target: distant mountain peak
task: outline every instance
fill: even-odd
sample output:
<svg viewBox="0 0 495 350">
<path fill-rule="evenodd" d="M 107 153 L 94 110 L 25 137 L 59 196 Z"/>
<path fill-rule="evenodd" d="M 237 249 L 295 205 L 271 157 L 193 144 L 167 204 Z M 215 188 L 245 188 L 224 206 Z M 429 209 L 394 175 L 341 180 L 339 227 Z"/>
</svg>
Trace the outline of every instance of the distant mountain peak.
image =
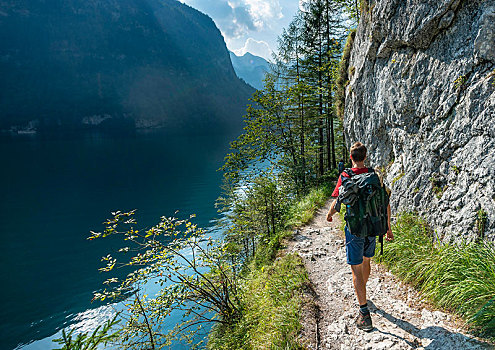
<svg viewBox="0 0 495 350">
<path fill-rule="evenodd" d="M 257 89 L 263 89 L 263 79 L 266 72 L 269 71 L 270 64 L 268 61 L 261 57 L 248 52 L 241 56 L 239 56 L 234 53 L 229 51 L 234 69 L 238 77 L 242 79 L 252 86 Z"/>
</svg>

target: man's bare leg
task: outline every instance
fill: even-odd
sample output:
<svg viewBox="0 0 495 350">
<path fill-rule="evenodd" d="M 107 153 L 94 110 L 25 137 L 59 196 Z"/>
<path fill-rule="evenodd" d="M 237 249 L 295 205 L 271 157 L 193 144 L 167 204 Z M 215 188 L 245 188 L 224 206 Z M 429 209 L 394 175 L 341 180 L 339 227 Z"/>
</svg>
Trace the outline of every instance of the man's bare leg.
<svg viewBox="0 0 495 350">
<path fill-rule="evenodd" d="M 370 261 L 371 259 L 367 257 L 363 257 L 363 264 L 362 262 L 363 268 L 363 275 L 365 286 L 366 286 L 368 280 L 370 275 L 371 270 Z"/>
<path fill-rule="evenodd" d="M 356 319 L 356 324 L 358 328 L 367 331 L 371 331 L 373 328 L 371 319 L 369 311 L 367 304 L 366 289 L 366 285 L 369 278 L 371 267 L 369 258 L 364 257 L 362 264 L 356 265 L 351 265 L 353 280 L 354 285 L 356 294 L 360 308 L 359 315 Z"/>
<path fill-rule="evenodd" d="M 359 305 L 363 305 L 367 303 L 366 292 L 366 283 L 369 276 L 369 271 L 365 265 L 364 260 L 362 264 L 356 265 L 351 265 L 354 286 Z"/>
<path fill-rule="evenodd" d="M 367 303 L 366 292 L 366 285 L 369 278 L 371 269 L 370 262 L 370 258 L 363 257 L 363 263 L 356 265 L 351 265 L 354 286 L 359 305 L 363 305 Z"/>
</svg>

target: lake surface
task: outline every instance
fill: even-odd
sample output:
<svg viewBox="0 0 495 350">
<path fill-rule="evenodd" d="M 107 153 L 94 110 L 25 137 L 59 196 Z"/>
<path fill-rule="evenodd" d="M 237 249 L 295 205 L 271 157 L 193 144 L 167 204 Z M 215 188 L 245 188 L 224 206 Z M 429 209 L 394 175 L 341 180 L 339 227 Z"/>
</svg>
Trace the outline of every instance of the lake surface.
<svg viewBox="0 0 495 350">
<path fill-rule="evenodd" d="M 100 289 L 106 276 L 97 272 L 102 265 L 100 258 L 112 251 L 112 240 L 86 240 L 90 230 L 100 231 L 103 227 L 102 222 L 110 216 L 110 211 L 138 209 L 136 217 L 141 224 L 149 226 L 158 222 L 161 215 L 171 216 L 179 209 L 178 217 L 187 217 L 192 213 L 198 214 L 195 223 L 206 228 L 217 215 L 214 203 L 220 192 L 222 174 L 216 170 L 223 164 L 223 159 L 235 134 L 195 135 L 176 135 L 160 131 L 125 135 L 115 135 L 88 133 L 82 135 L 49 137 L 21 135 L 17 136 L 0 135 L 0 149 L 2 157 L 0 196 L 0 271 L 2 307 L 0 313 L 0 348 L 50 349 L 54 346 L 50 338 L 62 328 L 82 319 L 95 319 L 109 309 L 90 302 L 94 291 Z"/>
</svg>

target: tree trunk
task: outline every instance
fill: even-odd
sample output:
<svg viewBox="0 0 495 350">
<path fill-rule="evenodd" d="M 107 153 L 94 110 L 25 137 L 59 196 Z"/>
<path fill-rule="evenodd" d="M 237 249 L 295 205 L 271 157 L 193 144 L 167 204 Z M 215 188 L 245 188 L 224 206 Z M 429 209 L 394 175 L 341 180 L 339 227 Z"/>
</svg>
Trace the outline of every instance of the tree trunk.
<svg viewBox="0 0 495 350">
<path fill-rule="evenodd" d="M 264 195 L 265 209 L 265 222 L 267 230 L 267 237 L 270 237 L 270 232 L 269 215 L 269 209 L 268 204 L 267 195 Z"/>
<path fill-rule="evenodd" d="M 330 101 L 327 101 L 326 108 L 326 135 L 327 141 L 326 139 L 327 159 L 327 170 L 331 170 L 332 168 L 332 162 L 331 158 L 332 154 L 331 149 L 331 140 L 332 134 L 331 136 L 330 118 L 330 114 L 329 112 L 331 104 Z"/>
<path fill-rule="evenodd" d="M 333 115 L 331 108 L 327 108 L 327 119 L 330 125 L 330 137 L 331 151 L 329 150 L 329 158 L 328 156 L 329 164 L 329 169 L 334 169 L 338 166 L 336 165 L 335 142 L 335 135 Z M 331 59 L 330 52 L 331 52 L 330 27 L 330 21 L 329 4 L 328 0 L 326 2 L 326 24 L 327 56 L 329 64 Z M 327 87 L 329 95 L 328 100 L 328 106 L 332 105 L 331 104 L 331 96 L 330 92 L 332 88 L 331 74 L 327 74 Z"/>
<path fill-rule="evenodd" d="M 270 204 L 271 202 L 271 217 L 272 231 L 274 237 L 276 233 L 275 228 L 275 221 L 274 204 L 273 191 L 271 191 Z"/>
<path fill-rule="evenodd" d="M 319 53 L 318 72 L 319 101 L 318 129 L 319 146 L 318 151 L 319 159 L 319 163 L 318 172 L 319 176 L 323 176 L 324 170 L 324 159 L 323 155 L 324 147 L 324 143 L 323 126 L 324 128 L 323 119 L 323 94 L 322 61 L 322 42 L 320 34 L 320 29 L 318 29 L 318 33 L 319 39 L 320 37 L 318 48 Z M 318 19 L 318 28 L 320 27 L 320 22 Z"/>
<path fill-rule="evenodd" d="M 298 87 L 298 94 L 300 113 L 300 146 L 301 168 L 301 182 L 304 189 L 306 186 L 306 170 L 305 147 L 305 129 L 304 106 L 304 95 L 299 86 L 300 80 L 299 57 L 298 43 L 296 43 L 296 73 L 297 75 L 296 79 L 296 83 Z M 295 39 L 299 41 L 299 38 Z"/>
<path fill-rule="evenodd" d="M 335 143 L 335 136 L 334 123 L 333 114 L 330 114 L 329 116 L 330 120 L 331 138 L 332 159 L 332 168 L 334 169 L 337 167 L 336 162 Z"/>
</svg>

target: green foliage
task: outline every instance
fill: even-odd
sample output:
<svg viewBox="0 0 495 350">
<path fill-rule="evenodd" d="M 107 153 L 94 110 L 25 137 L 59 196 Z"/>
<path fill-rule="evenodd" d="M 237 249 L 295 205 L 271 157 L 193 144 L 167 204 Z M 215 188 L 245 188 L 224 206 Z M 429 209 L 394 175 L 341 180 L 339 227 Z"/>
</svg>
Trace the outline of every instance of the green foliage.
<svg viewBox="0 0 495 350">
<path fill-rule="evenodd" d="M 194 337 L 205 323 L 217 324 L 211 340 L 211 348 L 237 341 L 239 334 L 249 334 L 252 344 L 259 344 L 263 339 L 254 335 L 270 331 L 270 340 L 274 347 L 300 348 L 298 342 L 300 299 L 299 292 L 307 278 L 302 263 L 292 256 L 273 263 L 284 239 L 293 233 L 287 229 L 287 220 L 291 223 L 309 219 L 309 215 L 328 198 L 331 189 L 328 185 L 312 191 L 289 207 L 286 195 L 278 186 L 277 177 L 258 176 L 248 187 L 234 193 L 239 195 L 230 199 L 229 228 L 222 243 L 205 237 L 205 233 L 189 220 L 181 220 L 171 217 L 162 217 L 160 223 L 148 229 L 138 229 L 134 211 L 113 213 L 113 217 L 105 222 L 106 227 L 103 232 L 93 232 L 89 239 L 93 239 L 114 236 L 122 238 L 125 246 L 119 249 L 118 257 L 108 255 L 102 258 L 106 265 L 99 270 L 109 273 L 118 269 L 126 268 L 131 270 L 123 280 L 113 276 L 105 281 L 109 288 L 95 293 L 95 299 L 121 301 L 125 304 L 125 312 L 120 317 L 126 321 L 119 332 L 118 347 L 124 349 L 147 348 L 159 348 L 170 345 L 177 338 L 198 347 L 203 343 L 192 344 Z M 177 311 L 183 313 L 183 320 L 165 335 L 161 330 L 165 321 L 170 314 Z M 147 283 L 158 283 L 162 287 L 157 295 L 150 297 L 142 293 Z M 262 282 L 263 294 L 252 293 L 254 289 L 259 289 Z M 83 343 L 89 335 L 83 334 L 78 342 Z M 224 336 L 228 337 L 222 341 L 217 338 Z M 70 344 L 71 333 L 67 338 Z"/>
<path fill-rule="evenodd" d="M 452 244 L 434 243 L 432 233 L 425 222 L 414 214 L 404 213 L 398 217 L 397 223 L 393 227 L 395 238 L 393 242 L 388 243 L 383 255 L 377 255 L 377 260 L 387 266 L 392 273 L 418 289 L 435 304 L 448 310 L 455 312 L 464 317 L 472 328 L 487 335 L 495 333 L 495 309 L 493 305 L 495 298 L 495 249 L 493 244 L 481 241 L 468 243 Z"/>
<path fill-rule="evenodd" d="M 242 301 L 246 311 L 242 319 L 233 325 L 221 325 L 215 328 L 210 337 L 208 344 L 209 349 L 303 349 L 299 342 L 299 333 L 302 327 L 299 320 L 302 301 L 301 296 L 304 286 L 308 283 L 308 277 L 301 259 L 296 255 L 287 255 L 270 264 L 258 266 L 251 265 L 251 271 L 246 277 L 242 289 Z"/>
<path fill-rule="evenodd" d="M 283 247 L 282 242 L 283 240 L 291 237 L 293 233 L 289 230 L 278 231 L 269 241 L 266 241 L 258 245 L 255 256 L 252 260 L 252 262 L 256 268 L 266 265 L 271 264 L 274 260 L 279 251 Z"/>
<path fill-rule="evenodd" d="M 355 67 L 353 66 L 352 65 L 349 69 L 349 77 L 351 78 L 355 73 Z"/>
<path fill-rule="evenodd" d="M 476 225 L 479 239 L 480 238 L 483 238 L 485 233 L 487 217 L 487 212 L 482 208 L 477 211 Z"/>
<path fill-rule="evenodd" d="M 448 187 L 448 185 L 444 183 L 444 181 L 442 177 L 437 173 L 433 173 L 429 180 L 431 180 L 430 181 L 432 185 L 432 190 L 437 198 L 440 199 L 445 191 Z"/>
<path fill-rule="evenodd" d="M 227 155 L 223 169 L 226 179 L 235 184 L 240 180 L 240 172 L 244 181 L 253 181 L 250 179 L 260 175 L 260 167 L 255 166 L 260 163 L 269 163 L 272 168 L 278 171 L 285 171 L 288 177 L 294 181 L 296 187 L 300 187 L 307 172 L 303 163 L 307 156 L 307 151 L 302 146 L 301 140 L 305 131 L 299 128 L 297 120 L 288 109 L 293 100 L 297 98 L 297 91 L 290 88 L 277 91 L 274 77 L 267 75 L 265 81 L 265 88 L 256 92 L 253 96 L 252 101 L 258 108 L 250 106 L 244 119 L 246 125 L 242 134 L 231 145 L 232 152 Z"/>
<path fill-rule="evenodd" d="M 206 323 L 215 323 L 215 330 L 208 346 L 221 348 L 258 347 L 262 344 L 272 348 L 299 348 L 297 337 L 300 326 L 297 315 L 300 305 L 298 294 L 305 278 L 302 267 L 291 256 L 273 262 L 284 238 L 292 234 L 292 228 L 308 223 L 318 206 L 324 204 L 332 189 L 326 182 L 336 177 L 336 160 L 338 152 L 346 153 L 342 124 L 335 111 L 338 60 L 341 56 L 348 61 L 355 32 L 351 34 L 342 56 L 342 44 L 347 33 L 343 7 L 352 3 L 335 0 L 316 0 L 306 4 L 279 38 L 279 48 L 270 71 L 264 78 L 264 87 L 253 94 L 252 103 L 246 111 L 244 132 L 232 144 L 222 169 L 225 175 L 224 192 L 217 202 L 225 216 L 219 223 L 226 230 L 222 243 L 204 238 L 204 232 L 187 220 L 163 217 L 160 223 L 150 229 L 137 229 L 133 212 L 125 213 L 118 212 L 106 223 L 107 227 L 103 233 L 93 233 L 90 239 L 109 236 L 121 237 L 126 244 L 120 250 L 118 259 L 110 255 L 103 259 L 107 265 L 101 271 L 110 272 L 120 267 L 132 270 L 123 280 L 111 276 L 106 282 L 111 288 L 95 294 L 95 298 L 124 300 L 128 311 L 119 346 L 126 348 L 136 347 L 135 339 L 139 340 L 138 347 L 154 348 L 169 345 L 173 339 L 182 338 L 190 342 L 194 336 L 194 329 Z M 167 316 L 174 311 L 184 313 L 184 319 L 168 334 L 161 334 L 160 329 Z M 150 298 L 143 293 L 144 284 L 157 282 L 163 287 L 159 294 Z M 349 66 L 347 62 L 344 68 L 346 85 Z M 357 17 L 358 2 L 354 2 Z"/>
<path fill-rule="evenodd" d="M 291 206 L 288 211 L 288 217 L 286 221 L 288 227 L 299 227 L 304 225 L 308 223 L 313 217 L 316 210 L 322 206 L 327 201 L 330 196 L 332 192 L 333 188 L 331 184 L 326 184 L 318 188 L 312 189 L 309 193 Z"/>
<path fill-rule="evenodd" d="M 347 38 L 339 65 L 338 74 L 336 82 L 336 101 L 337 115 L 342 119 L 344 115 L 345 103 L 345 90 L 349 80 L 348 71 L 350 56 L 356 33 L 356 30 L 351 30 Z"/>
<path fill-rule="evenodd" d="M 368 4 L 368 0 L 338 0 L 337 2 L 343 5 L 348 16 L 351 21 L 351 25 L 355 25 L 360 19 L 360 13 L 368 13 L 370 9 Z"/>
<path fill-rule="evenodd" d="M 398 176 L 393 179 L 391 184 L 392 186 L 404 176 L 406 174 L 403 172 L 401 172 Z"/>
<path fill-rule="evenodd" d="M 439 200 L 443 195 L 448 186 L 446 185 L 441 187 L 437 186 L 433 186 L 432 189 L 435 194 L 435 195 Z"/>
<path fill-rule="evenodd" d="M 460 168 L 458 166 L 454 165 L 451 167 L 455 174 L 458 175 L 459 175 L 460 171 Z"/>
<path fill-rule="evenodd" d="M 221 205 L 225 220 L 218 225 L 223 225 L 225 232 L 225 240 L 227 249 L 233 253 L 231 264 L 240 270 L 245 262 L 254 257 L 259 243 L 267 244 L 273 240 L 284 226 L 283 216 L 289 204 L 290 197 L 283 187 L 281 187 L 277 176 L 266 174 L 254 178 L 253 182 L 240 187 L 225 187 L 226 191 L 217 204 Z"/>
<path fill-rule="evenodd" d="M 305 3 L 304 7 L 279 37 L 279 47 L 270 71 L 265 75 L 264 86 L 253 95 L 252 102 L 246 113 L 244 133 L 235 141 L 231 145 L 232 152 L 227 156 L 223 169 L 227 179 L 234 184 L 242 179 L 248 183 L 259 174 L 259 164 L 269 165 L 283 180 L 290 191 L 300 195 L 305 193 L 315 183 L 321 183 L 324 174 L 336 167 L 337 153 L 345 148 L 344 136 L 341 122 L 336 116 L 334 104 L 336 73 L 339 58 L 341 54 L 343 38 L 346 34 L 341 2 L 334 0 L 319 0 Z"/>
<path fill-rule="evenodd" d="M 464 75 L 460 75 L 454 82 L 454 88 L 457 90 L 463 87 L 467 80 L 466 76 Z"/>
<path fill-rule="evenodd" d="M 346 223 L 345 221 L 346 207 L 344 206 L 342 206 L 340 211 L 339 214 L 341 220 L 340 229 L 343 233 L 345 228 Z"/>
<path fill-rule="evenodd" d="M 359 1 L 360 7 L 361 12 L 366 12 L 367 14 L 370 10 L 371 9 L 368 3 L 369 0 L 361 0 Z"/>
<path fill-rule="evenodd" d="M 301 327 L 299 317 L 302 301 L 300 296 L 301 290 L 308 281 L 307 274 L 302 263 L 298 257 L 291 255 L 276 259 L 283 240 L 292 235 L 293 226 L 301 225 L 310 220 L 317 208 L 323 205 L 330 194 L 332 188 L 329 184 L 310 190 L 308 194 L 292 201 L 290 205 L 283 205 L 281 224 L 275 226 L 275 231 L 267 235 L 263 225 L 251 226 L 250 231 L 254 236 L 253 256 L 241 254 L 243 263 L 242 271 L 240 277 L 243 282 L 239 288 L 240 299 L 243 306 L 243 314 L 236 322 L 215 326 L 207 344 L 210 349 L 247 349 L 268 348 L 301 349 L 298 338 Z M 237 200 L 243 203 L 243 211 L 233 210 L 230 219 L 234 223 L 233 227 L 237 227 L 236 237 L 242 239 L 243 235 L 248 235 L 246 223 L 241 224 L 239 217 L 253 210 L 258 204 L 249 200 L 250 194 L 240 196 Z M 258 186 L 253 186 L 251 191 L 264 191 Z M 268 179 L 264 179 L 263 183 L 268 183 Z"/>
<path fill-rule="evenodd" d="M 97 326 L 95 330 L 91 334 L 87 333 L 78 333 L 74 339 L 73 337 L 76 331 L 75 327 L 67 333 L 63 328 L 61 338 L 54 339 L 53 342 L 63 345 L 62 348 L 57 348 L 57 350 L 95 350 L 102 346 L 115 342 L 120 335 L 120 330 L 115 330 L 115 326 L 121 321 L 118 318 L 119 314 L 117 314 L 110 320 L 108 320 L 102 325 Z"/>
<path fill-rule="evenodd" d="M 222 243 L 205 236 L 205 232 L 187 220 L 181 220 L 171 217 L 162 217 L 158 224 L 148 229 L 138 229 L 134 216 L 135 211 L 124 213 L 119 211 L 114 213 L 112 218 L 105 222 L 106 228 L 102 233 L 92 232 L 90 239 L 112 236 L 120 237 L 126 245 L 119 250 L 118 259 L 108 255 L 101 260 L 107 264 L 100 271 L 109 272 L 122 267 L 132 271 L 122 280 L 114 276 L 104 282 L 109 288 L 95 293 L 95 299 L 103 300 L 110 298 L 115 301 L 124 301 L 126 311 L 122 316 L 126 321 L 121 331 L 119 348 L 127 349 L 160 347 L 169 344 L 176 339 L 181 339 L 191 343 L 196 333 L 204 324 L 223 323 L 232 323 L 241 316 L 241 305 L 237 295 L 238 282 L 233 268 L 228 262 L 231 254 Z M 168 334 L 163 334 L 161 327 L 170 314 L 177 311 L 183 314 L 183 321 L 179 323 Z M 141 292 L 147 283 L 161 284 L 162 288 L 158 294 L 151 298 Z"/>
</svg>

